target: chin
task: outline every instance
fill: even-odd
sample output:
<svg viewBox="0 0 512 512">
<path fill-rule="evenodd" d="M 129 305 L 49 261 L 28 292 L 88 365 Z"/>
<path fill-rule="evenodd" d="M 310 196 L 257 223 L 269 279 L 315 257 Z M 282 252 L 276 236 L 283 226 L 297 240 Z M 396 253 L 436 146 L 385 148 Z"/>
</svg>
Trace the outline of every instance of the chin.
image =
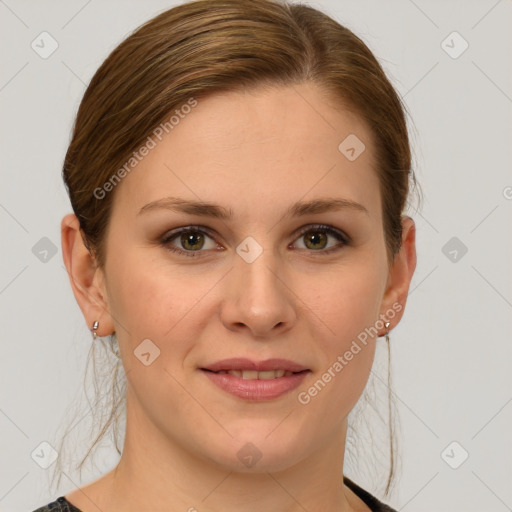
<svg viewBox="0 0 512 512">
<path fill-rule="evenodd" d="M 305 445 L 298 435 L 295 439 L 284 431 L 280 432 L 274 420 L 269 428 L 259 430 L 249 429 L 229 440 L 228 445 L 221 443 L 216 447 L 215 453 L 211 453 L 210 458 L 228 470 L 243 473 L 253 473 L 275 472 L 287 469 L 298 461 L 301 457 L 301 449 Z"/>
</svg>

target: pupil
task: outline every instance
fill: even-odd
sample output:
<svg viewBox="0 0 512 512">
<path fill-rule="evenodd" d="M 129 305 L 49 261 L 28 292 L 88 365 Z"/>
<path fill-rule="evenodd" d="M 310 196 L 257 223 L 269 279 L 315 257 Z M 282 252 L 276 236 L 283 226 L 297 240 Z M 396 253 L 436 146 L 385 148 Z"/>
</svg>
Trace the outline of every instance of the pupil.
<svg viewBox="0 0 512 512">
<path fill-rule="evenodd" d="M 317 244 L 323 240 L 324 242 L 326 238 L 326 236 L 324 233 L 316 232 L 316 234 L 313 234 L 307 237 L 307 241 L 308 243 L 306 245 L 311 242 L 313 245 Z"/>
<path fill-rule="evenodd" d="M 201 241 L 201 234 L 197 233 L 191 233 L 187 234 L 183 234 L 181 238 L 181 239 L 183 246 L 189 248 L 194 249 L 201 248 L 202 245 L 198 247 L 194 247 L 195 243 L 197 243 L 197 240 Z M 188 247 L 188 246 L 192 246 L 193 247 Z"/>
</svg>

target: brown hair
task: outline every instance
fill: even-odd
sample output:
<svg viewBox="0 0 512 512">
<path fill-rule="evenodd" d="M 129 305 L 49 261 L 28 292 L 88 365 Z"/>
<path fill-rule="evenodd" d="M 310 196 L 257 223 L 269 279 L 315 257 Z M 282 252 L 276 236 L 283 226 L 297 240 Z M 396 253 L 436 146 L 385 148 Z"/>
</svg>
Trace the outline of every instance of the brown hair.
<svg viewBox="0 0 512 512">
<path fill-rule="evenodd" d="M 382 201 L 383 226 L 389 265 L 401 247 L 402 215 L 409 195 L 409 179 L 417 185 L 411 166 L 411 155 L 403 104 L 372 52 L 356 35 L 326 15 L 309 6 L 270 0 L 196 0 L 167 10 L 144 24 L 113 50 L 94 75 L 80 105 L 63 168 L 63 176 L 74 212 L 79 219 L 85 243 L 101 269 L 105 262 L 105 240 L 115 188 L 99 200 L 94 191 L 103 187 L 151 135 L 157 126 L 166 121 L 174 111 L 194 98 L 198 100 L 211 93 L 263 86 L 290 85 L 311 82 L 353 109 L 369 126 L 372 134 Z M 117 394 L 110 416 L 93 445 L 99 441 L 111 423 L 116 423 L 123 396 Z M 390 447 L 391 465 L 386 490 L 387 495 L 393 475 L 393 437 Z"/>
</svg>

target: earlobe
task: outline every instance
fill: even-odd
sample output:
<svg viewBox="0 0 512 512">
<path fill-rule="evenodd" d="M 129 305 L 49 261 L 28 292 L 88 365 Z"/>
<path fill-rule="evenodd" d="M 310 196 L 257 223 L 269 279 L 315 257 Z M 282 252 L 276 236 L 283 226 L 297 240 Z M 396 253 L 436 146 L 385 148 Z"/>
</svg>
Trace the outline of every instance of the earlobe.
<svg viewBox="0 0 512 512">
<path fill-rule="evenodd" d="M 393 317 L 390 328 L 393 329 L 399 322 L 404 312 L 410 285 L 416 266 L 415 225 L 414 220 L 408 216 L 404 216 L 402 220 L 402 245 L 398 254 L 396 254 L 394 261 L 389 273 L 388 282 L 382 305 L 381 315 L 386 315 L 386 311 L 393 310 Z"/>
<path fill-rule="evenodd" d="M 74 295 L 90 330 L 95 321 L 99 321 L 98 336 L 105 336 L 112 333 L 115 328 L 113 324 L 109 309 L 106 291 L 104 286 L 103 273 L 85 245 L 81 235 L 79 219 L 73 214 L 67 214 L 61 221 L 61 239 L 63 259 Z"/>
</svg>

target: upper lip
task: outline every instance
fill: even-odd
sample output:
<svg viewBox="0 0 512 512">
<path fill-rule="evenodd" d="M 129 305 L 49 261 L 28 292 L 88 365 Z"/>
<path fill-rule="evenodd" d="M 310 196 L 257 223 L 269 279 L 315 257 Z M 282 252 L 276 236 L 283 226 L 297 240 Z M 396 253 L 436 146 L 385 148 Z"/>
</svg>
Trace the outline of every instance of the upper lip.
<svg viewBox="0 0 512 512">
<path fill-rule="evenodd" d="M 245 371 L 243 370 L 261 371 L 282 370 L 294 372 L 300 372 L 309 369 L 295 362 L 289 360 L 278 358 L 274 358 L 261 361 L 255 361 L 245 358 L 231 358 L 218 361 L 202 368 L 205 369 L 216 372 L 224 370 L 238 370 Z"/>
</svg>

